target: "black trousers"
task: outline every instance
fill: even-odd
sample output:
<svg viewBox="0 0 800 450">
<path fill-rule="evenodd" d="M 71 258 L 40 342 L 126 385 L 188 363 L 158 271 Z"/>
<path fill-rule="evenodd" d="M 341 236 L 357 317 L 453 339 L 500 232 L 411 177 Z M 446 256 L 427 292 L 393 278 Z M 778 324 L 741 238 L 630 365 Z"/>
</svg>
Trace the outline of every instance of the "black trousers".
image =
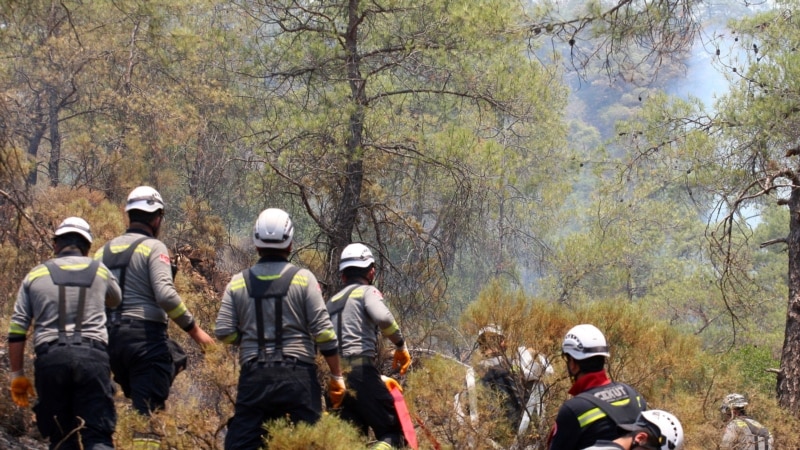
<svg viewBox="0 0 800 450">
<path fill-rule="evenodd" d="M 131 398 L 134 409 L 145 416 L 154 411 L 163 409 L 174 378 L 174 367 L 167 343 L 167 329 L 166 324 L 149 321 L 133 321 L 127 320 L 117 326 L 108 327 L 109 339 L 108 351 L 114 379 L 122 388 L 126 397 Z"/>
<path fill-rule="evenodd" d="M 380 373 L 376 367 L 370 364 L 354 365 L 347 376 L 346 384 L 349 390 L 354 391 L 354 395 L 347 394 L 343 401 L 340 417 L 356 425 L 365 436 L 368 431 L 368 427 L 372 429 L 377 439 L 398 448 L 404 445 L 403 432 L 396 411 L 393 398 L 380 377 Z"/>
<path fill-rule="evenodd" d="M 36 388 L 38 395 L 38 401 L 34 407 L 38 427 L 42 435 L 49 438 L 50 448 L 54 449 L 65 436 L 70 436 L 58 449 L 63 450 L 91 449 L 96 450 L 113 448 L 113 434 L 115 429 L 117 416 L 113 400 L 113 387 L 111 381 L 109 359 L 103 345 L 98 342 L 92 343 L 85 341 L 80 345 L 71 344 L 63 345 L 41 345 L 36 348 L 37 357 L 34 362 Z"/>
<path fill-rule="evenodd" d="M 316 366 L 291 360 L 279 363 L 261 363 L 251 361 L 243 365 L 240 374 L 234 417 L 230 420 L 225 441 L 225 450 L 254 450 L 262 447 L 265 434 L 263 427 L 265 421 L 287 417 L 293 422 L 315 423 L 320 419 L 322 410 L 321 387 L 316 375 Z"/>
</svg>

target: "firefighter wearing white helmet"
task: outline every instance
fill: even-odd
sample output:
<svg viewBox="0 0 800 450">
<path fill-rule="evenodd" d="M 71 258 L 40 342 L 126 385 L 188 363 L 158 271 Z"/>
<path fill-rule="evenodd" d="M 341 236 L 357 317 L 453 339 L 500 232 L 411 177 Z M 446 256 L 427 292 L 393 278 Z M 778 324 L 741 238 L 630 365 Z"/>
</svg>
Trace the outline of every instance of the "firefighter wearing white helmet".
<svg viewBox="0 0 800 450">
<path fill-rule="evenodd" d="M 37 426 L 43 436 L 49 438 L 51 447 L 112 449 L 116 417 L 109 361 L 106 349 L 108 340 L 105 309 L 120 304 L 121 294 L 117 280 L 106 266 L 88 256 L 92 240 L 89 224 L 80 217 L 68 217 L 58 226 L 53 237 L 55 257 L 36 267 L 27 274 L 18 293 L 10 323 L 8 338 L 12 398 L 18 406 L 27 407 L 34 390 L 22 367 L 28 328 L 33 327 L 33 343 L 35 347 L 35 383 L 39 398 L 35 409 Z"/>
<path fill-rule="evenodd" d="M 148 186 L 139 186 L 129 193 L 125 207 L 130 223 L 124 235 L 113 238 L 95 254 L 95 258 L 103 261 L 118 277 L 123 294 L 122 304 L 118 308 L 108 311 L 109 323 L 109 353 L 115 381 L 120 384 L 126 397 L 131 398 L 135 410 L 144 415 L 163 409 L 175 376 L 185 365 L 185 356 L 178 345 L 168 337 L 167 328 L 170 319 L 174 322 L 202 347 L 213 345 L 214 341 L 199 325 L 175 289 L 170 255 L 166 245 L 158 239 L 164 219 L 164 202 L 158 191 Z M 134 439 L 156 439 L 149 437 L 141 437 L 137 434 Z"/>
<path fill-rule="evenodd" d="M 164 209 L 164 203 L 160 193 L 153 188 L 148 186 L 139 186 L 129 193 L 126 202 L 125 211 L 138 210 L 151 213 L 160 210 Z"/>
<path fill-rule="evenodd" d="M 620 436 L 618 425 L 634 423 L 640 412 L 646 410 L 646 402 L 638 392 L 627 384 L 611 381 L 605 370 L 606 359 L 610 354 L 605 336 L 598 328 L 590 324 L 583 324 L 572 327 L 566 334 L 562 344 L 562 353 L 568 373 L 574 383 L 568 393 L 574 397 L 561 404 L 555 423 L 548 438 L 548 449 L 553 450 L 576 450 L 585 448 L 600 440 L 614 440 Z"/>
<path fill-rule="evenodd" d="M 371 427 L 378 442 L 373 448 L 399 448 L 404 446 L 404 432 L 391 394 L 387 388 L 393 379 L 388 379 L 385 386 L 376 363 L 379 335 L 389 339 L 395 346 L 392 368 L 404 375 L 412 362 L 403 334 L 394 317 L 384 301 L 383 295 L 373 284 L 376 274 L 375 259 L 370 249 L 362 243 L 351 243 L 344 248 L 339 259 L 339 269 L 343 288 L 329 300 L 327 307 L 339 338 L 339 352 L 346 370 L 349 390 L 341 404 L 340 417 L 352 422 L 365 432 Z M 340 406 L 333 401 L 334 409 Z"/>
<path fill-rule="evenodd" d="M 74 233 L 84 238 L 87 243 L 91 244 L 93 241 L 90 231 L 90 226 L 84 219 L 77 217 L 69 217 L 62 222 L 57 228 L 54 233 L 54 237 L 62 236 L 70 233 Z"/>
<path fill-rule="evenodd" d="M 749 403 L 744 395 L 737 393 L 730 393 L 723 399 L 720 409 L 724 420 L 728 421 L 724 430 L 720 450 L 768 450 L 774 448 L 774 439 L 768 428 L 746 414 L 745 408 Z"/>
<path fill-rule="evenodd" d="M 621 424 L 620 427 L 628 433 L 612 441 L 600 440 L 585 450 L 633 450 L 639 448 L 654 450 L 679 450 L 683 449 L 684 436 L 682 426 L 677 418 L 671 413 L 661 410 L 648 410 L 642 412 L 633 424 Z"/>
<path fill-rule="evenodd" d="M 259 248 L 287 249 L 292 243 L 294 232 L 294 228 L 289 216 L 285 211 L 275 208 L 269 208 L 260 213 L 254 226 L 253 235 L 253 239 L 254 245 Z"/>
<path fill-rule="evenodd" d="M 316 423 L 322 415 L 322 391 L 318 381 L 315 359 L 317 348 L 325 359 L 333 376 L 329 381 L 329 395 L 340 400 L 346 389 L 340 366 L 337 337 L 327 311 L 319 284 L 313 273 L 290 263 L 294 228 L 288 213 L 274 207 L 260 212 L 253 229 L 253 242 L 260 258 L 254 266 L 234 275 L 226 287 L 216 321 L 215 336 L 224 343 L 238 345 L 240 370 L 234 416 L 229 423 L 224 445 L 226 450 L 254 450 L 262 447 L 265 431 L 262 424 L 269 420 L 289 417 L 292 422 Z"/>
</svg>

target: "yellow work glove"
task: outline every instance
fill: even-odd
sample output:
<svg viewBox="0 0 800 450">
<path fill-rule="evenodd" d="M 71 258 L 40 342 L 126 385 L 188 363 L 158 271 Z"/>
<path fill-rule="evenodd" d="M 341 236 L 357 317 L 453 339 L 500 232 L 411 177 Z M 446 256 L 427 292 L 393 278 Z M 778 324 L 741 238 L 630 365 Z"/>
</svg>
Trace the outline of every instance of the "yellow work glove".
<svg viewBox="0 0 800 450">
<path fill-rule="evenodd" d="M 13 378 L 11 382 L 11 388 L 10 388 L 13 401 L 20 407 L 29 407 L 29 397 L 35 395 L 34 389 L 29 379 L 23 375 L 21 375 Z"/>
<path fill-rule="evenodd" d="M 399 382 L 395 379 L 394 378 L 381 375 L 381 378 L 384 383 L 390 392 L 393 388 L 397 388 L 402 394 L 403 390 L 403 389 Z"/>
<path fill-rule="evenodd" d="M 340 408 L 346 391 L 345 381 L 343 376 L 331 376 L 328 386 L 328 392 L 334 409 Z"/>
<path fill-rule="evenodd" d="M 400 375 L 404 375 L 411 363 L 411 357 L 405 345 L 395 350 L 393 359 L 392 368 L 393 370 L 399 368 Z"/>
</svg>

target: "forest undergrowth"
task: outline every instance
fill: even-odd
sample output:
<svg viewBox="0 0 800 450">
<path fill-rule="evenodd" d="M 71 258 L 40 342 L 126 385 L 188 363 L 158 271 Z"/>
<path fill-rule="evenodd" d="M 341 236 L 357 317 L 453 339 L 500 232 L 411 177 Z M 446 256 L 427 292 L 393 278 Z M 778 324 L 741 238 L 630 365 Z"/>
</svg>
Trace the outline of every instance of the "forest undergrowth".
<svg viewBox="0 0 800 450">
<path fill-rule="evenodd" d="M 800 448 L 796 419 L 778 407 L 774 395 L 775 356 L 757 358 L 719 349 L 703 348 L 700 339 L 650 317 L 644 305 L 613 299 L 569 308 L 548 299 L 538 299 L 496 283 L 488 283 L 457 323 L 465 335 L 476 335 L 479 328 L 490 323 L 500 325 L 506 331 L 509 350 L 523 345 L 547 356 L 555 372 L 544 380 L 543 415 L 535 419 L 525 435 L 516 437 L 500 414 L 495 414 L 498 400 L 489 392 L 479 390 L 479 420 L 471 421 L 456 412 L 453 398 L 465 388 L 466 366 L 477 366 L 477 353 L 455 355 L 442 348 L 417 343 L 414 336 L 407 336 L 414 360 L 408 375 L 401 377 L 390 372 L 391 352 L 384 354 L 383 372 L 400 378 L 416 429 L 420 448 L 541 448 L 560 404 L 568 398 L 569 381 L 559 353 L 564 332 L 577 323 L 593 323 L 605 332 L 611 351 L 608 367 L 611 378 L 631 384 L 645 396 L 650 408 L 666 409 L 679 417 L 685 429 L 687 449 L 715 449 L 724 425 L 718 409 L 722 398 L 731 391 L 745 394 L 750 400 L 749 412 L 774 432 L 776 448 Z M 136 415 L 119 389 L 116 395 L 119 417 L 115 439 L 117 448 L 130 448 L 132 429 L 146 426 L 162 438 L 162 449 L 221 449 L 228 419 L 232 416 L 238 373 L 236 349 L 219 345 L 203 353 L 179 328 L 170 324 L 170 334 L 188 351 L 189 367 L 176 378 L 165 410 L 148 419 Z M 19 222 L 25 241 L 15 241 L 7 236 L 0 244 L 0 268 L 6 276 L 0 279 L 0 326 L 7 331 L 15 297 L 23 276 L 34 265 L 50 256 L 46 231 L 67 215 L 82 215 L 92 224 L 95 240 L 93 251 L 124 229 L 123 214 L 96 193 L 85 192 L 78 196 L 56 190 L 47 197 L 52 204 L 41 208 L 36 219 L 42 230 L 34 230 L 31 223 Z M 175 283 L 187 305 L 205 329 L 212 329 L 223 289 L 232 272 L 231 267 L 244 268 L 255 261 L 255 254 L 242 247 L 225 253 L 238 259 L 217 262 L 208 250 L 197 251 L 197 247 L 185 243 L 177 253 L 180 270 Z M 370 443 L 333 413 L 314 426 L 289 424 L 283 421 L 268 424 L 270 449 L 349 449 L 365 447 Z M 0 395 L 0 427 L 12 434 L 38 438 L 31 408 L 21 409 L 12 403 L 7 387 Z M 32 376 L 32 347 L 27 345 L 26 372 Z M 0 368 L 0 376 L 8 380 L 8 363 L 4 355 Z M 413 321 L 414 317 L 398 317 L 401 327 Z M 6 340 L 0 344 L 0 354 L 6 355 Z"/>
</svg>

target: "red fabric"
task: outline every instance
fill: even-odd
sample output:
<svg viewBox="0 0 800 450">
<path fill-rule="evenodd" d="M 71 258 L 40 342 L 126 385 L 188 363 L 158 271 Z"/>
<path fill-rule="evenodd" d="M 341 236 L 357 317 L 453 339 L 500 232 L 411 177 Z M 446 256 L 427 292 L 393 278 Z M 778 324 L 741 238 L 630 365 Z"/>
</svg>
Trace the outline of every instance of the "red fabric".
<svg viewBox="0 0 800 450">
<path fill-rule="evenodd" d="M 418 449 L 418 444 L 414 427 L 412 420 L 403 396 L 398 386 L 393 385 L 390 392 L 394 400 L 394 405 L 397 412 L 399 420 L 401 424 L 404 435 L 409 447 L 415 450 Z"/>
<path fill-rule="evenodd" d="M 603 371 L 587 373 L 582 376 L 575 381 L 569 391 L 568 391 L 570 395 L 575 396 L 590 389 L 601 386 L 606 385 L 611 383 L 611 381 L 604 370 Z"/>
<path fill-rule="evenodd" d="M 546 442 L 546 448 L 549 449 L 551 445 L 552 440 L 555 435 L 557 431 L 557 424 L 554 423 L 548 435 Z"/>
</svg>

